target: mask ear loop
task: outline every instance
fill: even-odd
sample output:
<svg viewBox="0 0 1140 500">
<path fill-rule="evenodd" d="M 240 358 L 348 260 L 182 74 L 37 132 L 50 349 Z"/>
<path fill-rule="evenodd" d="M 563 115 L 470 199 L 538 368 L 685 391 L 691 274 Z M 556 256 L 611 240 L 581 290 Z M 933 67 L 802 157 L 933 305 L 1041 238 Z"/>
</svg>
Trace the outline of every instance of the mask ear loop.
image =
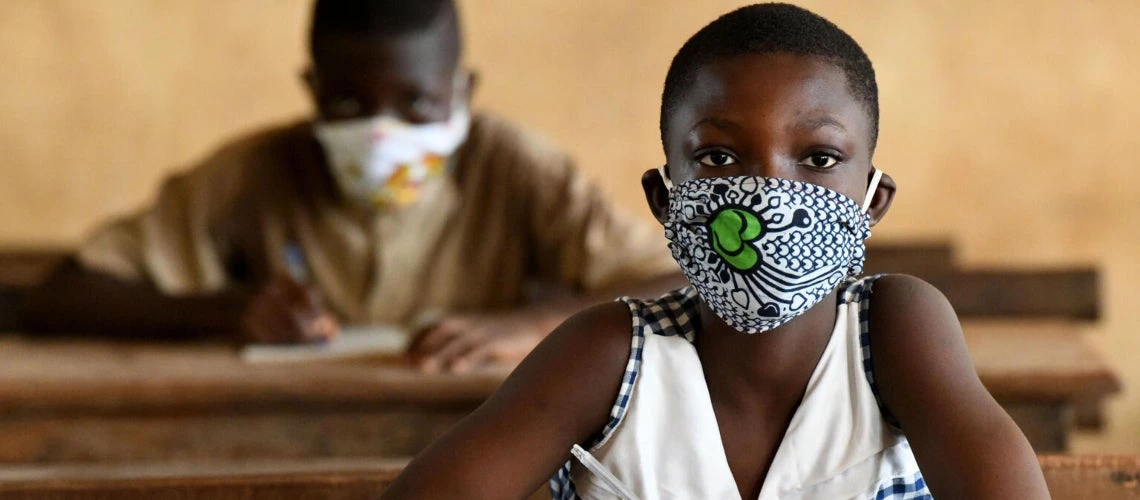
<svg viewBox="0 0 1140 500">
<path fill-rule="evenodd" d="M 665 185 L 669 191 L 672 191 L 674 186 L 672 182 L 669 178 L 666 172 L 666 165 L 661 165 L 657 167 L 659 174 L 663 180 Z"/>
<path fill-rule="evenodd" d="M 467 88 L 466 83 L 470 81 L 471 71 L 463 68 L 457 68 L 453 74 L 452 83 L 452 112 L 459 107 L 467 107 L 468 105 L 466 92 Z"/>
<path fill-rule="evenodd" d="M 873 200 L 883 173 L 880 169 L 874 169 L 862 207 L 863 212 L 867 212 Z"/>
</svg>

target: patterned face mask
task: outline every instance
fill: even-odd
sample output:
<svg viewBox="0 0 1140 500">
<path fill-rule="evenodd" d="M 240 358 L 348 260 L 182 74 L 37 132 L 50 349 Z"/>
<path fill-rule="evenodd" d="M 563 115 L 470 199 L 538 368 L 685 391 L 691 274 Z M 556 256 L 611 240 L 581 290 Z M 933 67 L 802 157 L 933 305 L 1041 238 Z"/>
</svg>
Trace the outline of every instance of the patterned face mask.
<svg viewBox="0 0 1140 500">
<path fill-rule="evenodd" d="M 783 179 L 751 176 L 695 179 L 680 184 L 671 192 L 665 230 L 672 254 L 686 276 L 712 310 L 728 325 L 741 332 L 753 334 L 771 330 L 799 316 L 821 301 L 846 277 L 861 273 L 865 254 L 864 240 L 870 236 L 869 218 L 866 212 L 882 173 L 876 170 L 863 207 L 844 195 L 817 185 Z"/>
</svg>

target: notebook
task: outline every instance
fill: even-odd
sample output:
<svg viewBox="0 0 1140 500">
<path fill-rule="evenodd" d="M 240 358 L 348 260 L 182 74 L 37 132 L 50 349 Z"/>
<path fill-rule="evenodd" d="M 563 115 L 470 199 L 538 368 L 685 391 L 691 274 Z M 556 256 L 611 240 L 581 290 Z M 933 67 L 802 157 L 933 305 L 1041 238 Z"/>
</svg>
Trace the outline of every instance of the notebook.
<svg viewBox="0 0 1140 500">
<path fill-rule="evenodd" d="M 246 346 L 240 350 L 240 358 L 246 363 L 291 363 L 326 360 L 361 358 L 366 357 L 397 357 L 403 355 L 411 338 L 412 332 L 400 326 L 380 326 L 363 326 L 343 327 L 337 337 L 331 341 L 311 344 L 255 344 Z"/>
</svg>

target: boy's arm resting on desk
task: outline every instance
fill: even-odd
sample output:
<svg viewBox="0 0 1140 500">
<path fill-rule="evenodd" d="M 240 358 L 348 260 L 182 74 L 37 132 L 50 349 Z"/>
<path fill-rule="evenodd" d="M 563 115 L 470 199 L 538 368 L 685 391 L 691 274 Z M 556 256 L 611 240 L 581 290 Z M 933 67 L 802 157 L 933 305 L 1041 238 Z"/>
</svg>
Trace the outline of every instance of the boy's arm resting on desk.
<svg viewBox="0 0 1140 500">
<path fill-rule="evenodd" d="M 246 341 L 265 343 L 314 341 L 334 336 L 338 327 L 315 293 L 285 278 L 279 278 L 253 293 L 237 288 L 224 289 L 217 292 L 176 296 L 164 293 L 146 280 L 126 280 L 86 268 L 71 259 L 57 269 L 44 284 L 30 291 L 22 302 L 21 325 L 31 332 L 96 334 L 124 338 L 180 339 L 222 334 L 241 337 Z"/>
<path fill-rule="evenodd" d="M 121 280 L 108 274 L 86 269 L 72 259 L 63 264 L 40 286 L 28 292 L 24 300 L 21 317 L 24 328 L 32 331 L 58 333 L 96 333 L 119 337 L 182 338 L 233 331 L 244 303 L 236 292 L 180 297 L 165 295 L 149 282 Z"/>
<path fill-rule="evenodd" d="M 567 459 L 572 445 L 582 443 L 604 426 L 618 393 L 630 351 L 629 310 L 621 303 L 608 303 L 589 309 L 570 318 L 543 341 L 518 367 L 495 394 L 445 436 L 419 455 L 387 491 L 384 498 L 523 498 L 539 489 Z"/>
<path fill-rule="evenodd" d="M 911 445 L 926 482 L 935 498 L 1050 498 L 1038 461 L 1027 440 L 1016 425 L 986 390 L 976 374 L 957 318 L 950 304 L 938 290 L 920 279 L 903 275 L 890 275 L 874 283 L 870 315 L 871 352 L 874 377 L 883 403 L 898 420 Z"/>
</svg>

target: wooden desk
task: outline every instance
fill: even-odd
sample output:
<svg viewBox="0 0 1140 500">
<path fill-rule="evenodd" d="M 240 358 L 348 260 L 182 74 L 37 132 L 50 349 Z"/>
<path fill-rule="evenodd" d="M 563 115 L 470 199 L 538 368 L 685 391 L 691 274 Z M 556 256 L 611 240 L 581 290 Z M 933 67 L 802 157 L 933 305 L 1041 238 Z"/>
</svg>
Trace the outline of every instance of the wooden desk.
<svg viewBox="0 0 1140 500">
<path fill-rule="evenodd" d="M 1017 319 L 1030 321 L 1043 319 L 1092 321 L 1099 319 L 1101 304 L 1099 290 L 1099 275 L 1095 268 L 1072 268 L 1070 269 L 1036 270 L 970 269 L 917 275 L 939 289 L 951 302 L 959 316 L 963 318 Z"/>
<path fill-rule="evenodd" d="M 298 462 L 247 462 L 241 463 L 156 465 L 140 464 L 112 466 L 102 465 L 72 466 L 7 467 L 0 471 L 0 499 L 7 500 L 139 500 L 166 499 L 189 500 L 244 500 L 258 498 L 319 498 L 328 500 L 375 498 L 386 489 L 403 468 L 404 461 L 364 460 L 325 460 Z M 1042 455 L 1039 460 L 1052 496 L 1059 500 L 1099 500 L 1140 497 L 1140 456 L 1078 456 Z M 544 488 L 530 498 L 550 498 Z"/>
<path fill-rule="evenodd" d="M 423 375 L 405 367 L 359 362 L 294 365 L 244 365 L 227 346 L 130 344 L 87 341 L 31 341 L 8 337 L 0 342 L 0 463 L 35 463 L 411 456 L 442 434 L 489 395 L 507 374 L 507 369 L 487 369 L 470 376 Z M 968 324 L 967 339 L 982 381 L 1017 420 L 1039 452 L 1065 450 L 1073 404 L 1090 398 L 1102 399 L 1119 390 L 1119 381 L 1099 356 L 1066 326 Z"/>
<path fill-rule="evenodd" d="M 953 246 L 944 241 L 874 244 L 868 245 L 865 274 L 898 273 L 915 275 L 933 284 L 948 297 L 960 316 L 966 318 L 1019 318 L 1023 319 L 1046 318 L 1077 320 L 1097 320 L 1100 314 L 1100 288 L 1097 268 L 1085 266 L 1060 268 L 990 269 L 959 266 L 956 261 Z"/>
<path fill-rule="evenodd" d="M 953 246 L 949 242 L 941 241 L 898 243 L 876 243 L 872 240 L 867 247 L 865 266 L 865 274 L 897 273 L 908 274 L 919 276 L 953 271 L 956 263 Z"/>
<path fill-rule="evenodd" d="M 965 336 L 979 376 L 988 389 L 1017 422 L 1038 452 L 1062 452 L 1068 449 L 1067 436 L 1073 425 L 1074 413 L 1079 405 L 1091 404 L 1098 405 L 1121 388 L 1119 378 L 1097 351 L 1084 340 L 1079 326 L 1060 323 L 1033 323 L 1000 321 L 974 322 L 964 324 Z"/>
<path fill-rule="evenodd" d="M 488 370 L 466 377 L 421 375 L 408 368 L 361 362 L 297 365 L 246 365 L 225 346 L 118 344 L 86 341 L 30 341 L 8 338 L 0 341 L 0 436 L 0 463 L 47 463 L 271 458 L 408 456 L 416 453 L 474 408 L 497 387 L 507 372 L 503 369 Z"/>
</svg>

